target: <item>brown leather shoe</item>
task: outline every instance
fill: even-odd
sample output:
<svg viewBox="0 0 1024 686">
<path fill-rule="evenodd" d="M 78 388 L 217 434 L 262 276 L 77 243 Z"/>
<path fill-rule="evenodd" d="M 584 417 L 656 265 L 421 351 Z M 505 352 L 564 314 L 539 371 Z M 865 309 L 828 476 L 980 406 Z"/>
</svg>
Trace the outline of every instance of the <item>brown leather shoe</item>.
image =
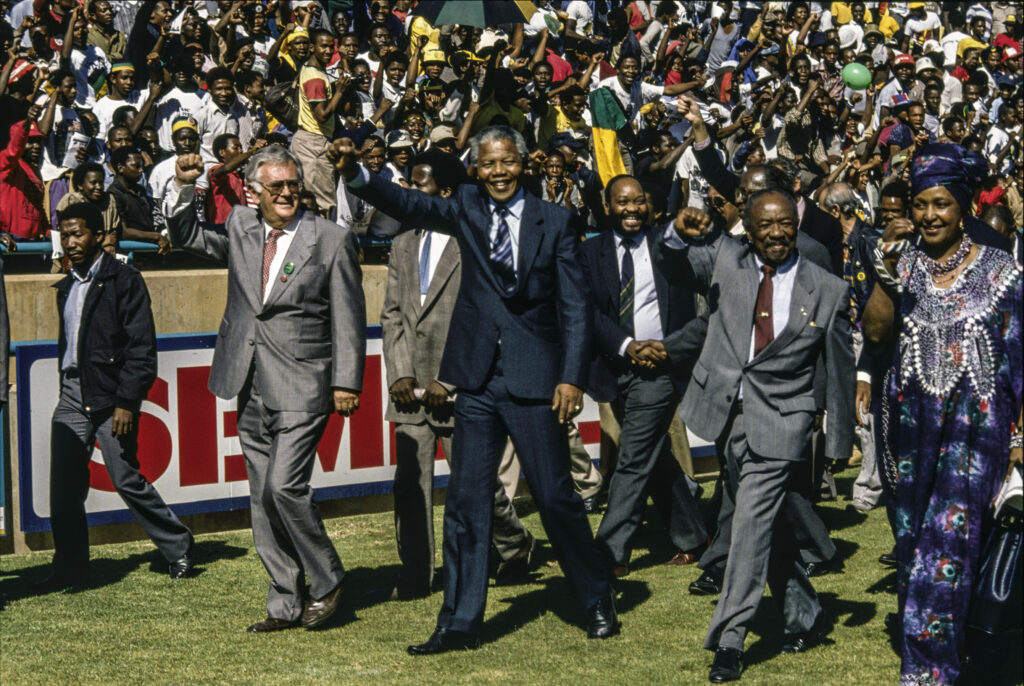
<svg viewBox="0 0 1024 686">
<path fill-rule="evenodd" d="M 694 553 L 681 551 L 678 551 L 670 560 L 665 563 L 666 565 L 673 566 L 680 566 L 692 564 L 698 560 L 698 556 Z"/>
<path fill-rule="evenodd" d="M 268 633 L 288 629 L 297 626 L 298 622 L 268 617 L 266 619 L 251 625 L 247 628 L 247 632 L 252 633 Z"/>
<path fill-rule="evenodd" d="M 334 613 L 338 606 L 343 589 L 343 585 L 339 584 L 336 588 L 325 596 L 317 600 L 308 600 L 305 605 L 301 617 L 301 625 L 307 629 L 311 629 L 322 625 Z"/>
<path fill-rule="evenodd" d="M 628 575 L 630 571 L 627 565 L 618 565 L 612 568 L 612 576 L 617 579 Z"/>
</svg>

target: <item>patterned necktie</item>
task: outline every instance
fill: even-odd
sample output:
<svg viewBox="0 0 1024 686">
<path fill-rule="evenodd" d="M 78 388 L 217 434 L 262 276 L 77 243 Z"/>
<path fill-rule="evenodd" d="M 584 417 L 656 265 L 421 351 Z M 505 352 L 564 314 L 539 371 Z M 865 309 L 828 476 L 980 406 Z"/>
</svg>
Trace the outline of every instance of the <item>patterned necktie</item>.
<svg viewBox="0 0 1024 686">
<path fill-rule="evenodd" d="M 421 296 L 426 295 L 429 288 L 430 278 L 429 270 L 430 260 L 431 239 L 432 233 L 429 231 L 424 231 L 421 245 L 421 250 L 419 258 L 419 288 Z"/>
<path fill-rule="evenodd" d="M 271 266 L 277 251 L 277 241 L 284 233 L 283 229 L 272 228 L 265 242 L 264 248 L 262 270 L 262 282 L 261 295 L 265 297 L 268 282 L 270 275 Z"/>
<path fill-rule="evenodd" d="M 773 309 L 773 287 L 772 278 L 777 271 L 773 266 L 765 264 L 760 267 L 764 275 L 758 287 L 754 316 L 754 355 L 759 354 L 774 338 Z"/>
<path fill-rule="evenodd" d="M 630 335 L 634 335 L 634 293 L 635 289 L 634 266 L 632 255 L 634 244 L 633 240 L 629 238 L 622 238 L 620 243 L 624 250 L 621 263 L 620 274 L 619 311 L 618 319 L 619 323 Z"/>
<path fill-rule="evenodd" d="M 511 294 L 516 288 L 516 278 L 513 257 L 511 236 L 507 219 L 510 210 L 505 205 L 499 205 L 495 211 L 498 218 L 496 235 L 490 249 L 490 259 L 495 272 L 506 293 Z"/>
</svg>

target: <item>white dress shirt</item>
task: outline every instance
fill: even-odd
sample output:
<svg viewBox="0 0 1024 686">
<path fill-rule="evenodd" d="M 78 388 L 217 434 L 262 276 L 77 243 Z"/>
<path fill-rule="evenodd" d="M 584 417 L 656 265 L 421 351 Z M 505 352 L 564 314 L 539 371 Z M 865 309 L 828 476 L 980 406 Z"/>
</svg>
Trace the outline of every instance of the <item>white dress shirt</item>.
<svg viewBox="0 0 1024 686">
<path fill-rule="evenodd" d="M 284 264 L 287 253 L 296 231 L 301 213 L 287 226 L 282 229 L 284 233 L 278 237 L 275 255 L 271 262 L 268 281 L 262 297 L 264 304 L 273 288 L 275 282 L 278 278 Z M 264 231 L 264 242 L 268 239 L 272 227 L 264 221 L 263 227 Z"/>
<path fill-rule="evenodd" d="M 423 231 L 419 239 L 417 255 L 422 255 L 423 242 L 429 233 L 431 240 L 429 248 L 430 251 L 428 259 L 428 283 L 432 282 L 439 262 L 450 238 L 450 235 L 432 231 L 431 232 Z M 426 294 L 420 294 L 420 301 L 421 305 L 425 302 Z"/>
<path fill-rule="evenodd" d="M 642 232 L 633 237 L 634 245 L 631 251 L 634 268 L 634 296 L 633 317 L 635 338 L 627 336 L 618 349 L 619 355 L 624 357 L 628 345 L 634 340 L 664 340 L 652 260 L 650 255 L 649 242 Z M 614 234 L 618 271 L 621 284 L 621 267 L 626 248 L 623 244 L 623 236 L 616 232 Z"/>
</svg>

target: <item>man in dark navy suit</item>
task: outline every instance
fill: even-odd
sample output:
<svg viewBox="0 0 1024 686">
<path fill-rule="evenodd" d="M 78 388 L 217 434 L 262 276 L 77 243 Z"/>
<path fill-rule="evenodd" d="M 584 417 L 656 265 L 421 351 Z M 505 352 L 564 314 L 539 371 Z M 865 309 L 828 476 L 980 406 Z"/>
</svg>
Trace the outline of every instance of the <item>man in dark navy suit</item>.
<svg viewBox="0 0 1024 686">
<path fill-rule="evenodd" d="M 509 127 L 493 126 L 481 131 L 472 141 L 472 160 L 476 170 L 477 185 L 462 185 L 452 197 L 432 196 L 385 181 L 356 164 L 354 146 L 347 138 L 334 142 L 330 153 L 351 191 L 380 210 L 407 224 L 456 236 L 463 261 L 462 281 L 437 379 L 457 388 L 452 464 L 444 517 L 444 600 L 433 635 L 425 643 L 409 647 L 410 655 L 431 654 L 478 646 L 488 585 L 488 547 L 491 536 L 494 482 L 505 439 L 510 436 L 526 472 L 528 483 L 561 566 L 586 613 L 589 638 L 607 638 L 619 631 L 608 577 L 580 500 L 572 488 L 566 424 L 580 411 L 589 361 L 590 319 L 572 213 L 524 192 L 520 185 L 527 148 L 521 135 Z"/>
<path fill-rule="evenodd" d="M 594 314 L 595 347 L 588 388 L 589 395 L 600 402 L 609 402 L 622 429 L 620 454 L 610 485 L 607 509 L 596 536 L 616 577 L 628 573 L 632 538 L 641 524 L 650 480 L 659 486 L 654 496 L 666 495 L 662 508 L 670 537 L 678 552 L 668 563 L 681 566 L 695 562 L 707 539 L 702 517 L 683 472 L 670 451 L 668 429 L 681 398 L 673 380 L 672 369 L 697 360 L 707 324 L 695 316 L 695 294 L 669 282 L 655 266 L 655 256 L 660 249 L 661 235 L 647 227 L 648 207 L 644 190 L 637 178 L 623 174 L 610 180 L 605 189 L 605 210 L 611 229 L 583 243 L 583 265 Z M 696 332 L 689 354 L 673 355 L 681 338 L 687 336 L 687 324 Z M 685 369 L 677 377 L 682 382 L 689 376 Z"/>
</svg>

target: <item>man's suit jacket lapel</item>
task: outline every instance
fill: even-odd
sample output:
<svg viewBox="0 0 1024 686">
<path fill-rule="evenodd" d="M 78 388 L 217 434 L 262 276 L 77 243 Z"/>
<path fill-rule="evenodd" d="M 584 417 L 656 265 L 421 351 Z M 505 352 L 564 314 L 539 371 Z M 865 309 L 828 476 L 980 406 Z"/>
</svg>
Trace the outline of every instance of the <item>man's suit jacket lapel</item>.
<svg viewBox="0 0 1024 686">
<path fill-rule="evenodd" d="M 613 232 L 607 231 L 594 240 L 601 241 L 600 257 L 601 275 L 601 283 L 605 290 L 605 298 L 607 302 L 607 311 L 618 312 L 620 293 L 620 283 L 619 264 L 616 243 L 617 237 Z"/>
<path fill-rule="evenodd" d="M 272 274 L 273 281 L 270 293 L 263 308 L 273 305 L 292 284 L 310 257 L 317 238 L 315 222 L 308 213 L 303 212 L 288 250 L 284 257 L 284 265 L 291 263 L 294 268 L 291 274 L 285 274 L 281 279 Z"/>
<path fill-rule="evenodd" d="M 457 243 L 451 238 L 446 244 L 430 281 L 426 295 L 421 306 L 419 301 L 418 292 L 414 298 L 416 308 L 417 320 L 430 310 L 431 306 L 437 299 L 459 264 L 460 257 L 457 248 Z M 419 263 L 417 258 L 414 272 L 418 275 Z"/>
<path fill-rule="evenodd" d="M 754 360 L 774 354 L 776 350 L 784 349 L 800 332 L 807 323 L 808 311 L 815 286 L 813 279 L 808 274 L 808 270 L 804 268 L 803 259 L 794 267 L 797 271 L 794 281 L 791 297 L 789 318 L 783 331 L 768 344 Z"/>
<path fill-rule="evenodd" d="M 672 304 L 670 299 L 671 287 L 664 275 L 656 266 L 661 263 L 658 257 L 661 246 L 661 238 L 657 228 L 648 227 L 646 231 L 648 249 L 650 254 L 661 323 L 663 335 L 667 335 L 671 327 L 670 308 Z"/>
<path fill-rule="evenodd" d="M 736 283 L 729 289 L 729 295 L 735 297 L 735 305 L 723 307 L 723 314 L 728 312 L 729 320 L 726 325 L 726 332 L 735 332 L 735 337 L 730 336 L 736 357 L 742 365 L 747 362 L 750 351 L 750 338 L 753 325 L 753 317 L 760 278 L 760 273 L 752 251 L 749 247 L 740 255 L 738 267 L 730 277 Z M 719 299 L 726 296 L 719 292 Z M 719 302 L 718 307 L 722 308 L 723 303 Z"/>
<path fill-rule="evenodd" d="M 253 305 L 255 310 L 259 311 L 262 307 L 263 295 L 261 291 L 262 279 L 262 268 L 264 244 L 264 224 L 257 213 L 257 221 L 243 228 L 242 233 L 242 248 L 240 252 L 244 263 L 238 271 L 241 279 L 245 282 L 244 287 L 245 292 L 253 298 Z"/>
<path fill-rule="evenodd" d="M 517 292 L 526 281 L 527 277 L 539 250 L 543 235 L 542 226 L 544 220 L 545 202 L 526 192 L 522 215 L 520 219 L 517 276 Z"/>
</svg>

